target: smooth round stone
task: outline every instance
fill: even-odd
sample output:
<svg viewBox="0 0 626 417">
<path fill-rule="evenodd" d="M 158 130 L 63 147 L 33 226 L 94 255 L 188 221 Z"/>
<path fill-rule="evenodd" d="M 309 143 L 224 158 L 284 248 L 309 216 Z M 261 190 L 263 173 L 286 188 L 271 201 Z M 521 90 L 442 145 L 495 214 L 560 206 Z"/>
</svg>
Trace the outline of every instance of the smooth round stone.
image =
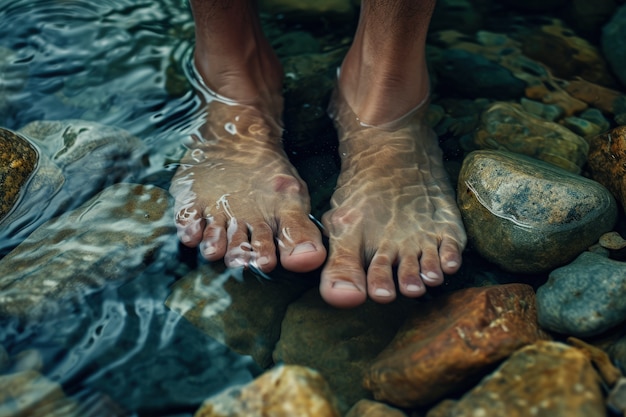
<svg viewBox="0 0 626 417">
<path fill-rule="evenodd" d="M 548 271 L 569 262 L 595 242 L 604 233 L 611 230 L 617 219 L 617 207 L 614 198 L 602 185 L 554 166 L 522 155 L 500 151 L 483 150 L 470 153 L 465 159 L 458 179 L 458 202 L 469 237 L 473 245 L 484 257 L 510 272 L 533 273 Z"/>
<path fill-rule="evenodd" d="M 37 165 L 38 158 L 38 154 L 36 150 L 27 139 L 20 135 L 7 129 L 0 128 L 0 219 L 4 218 L 11 210 L 20 196 L 20 192 L 31 176 Z"/>
<path fill-rule="evenodd" d="M 524 111 L 521 106 L 505 102 L 498 102 L 487 108 L 481 115 L 481 123 L 474 135 L 474 142 L 481 149 L 489 149 L 504 150 L 526 155 L 548 162 L 574 173 L 579 173 L 586 161 L 586 157 L 589 147 L 585 139 L 559 124 L 542 119 Z"/>
<path fill-rule="evenodd" d="M 536 301 L 539 322 L 542 327 L 559 333 L 582 337 L 598 335 L 626 320 L 626 263 L 610 259 L 596 253 L 588 252 L 583 252 L 575 261 L 551 272 L 547 283 L 540 287 L 537 292 Z"/>
</svg>

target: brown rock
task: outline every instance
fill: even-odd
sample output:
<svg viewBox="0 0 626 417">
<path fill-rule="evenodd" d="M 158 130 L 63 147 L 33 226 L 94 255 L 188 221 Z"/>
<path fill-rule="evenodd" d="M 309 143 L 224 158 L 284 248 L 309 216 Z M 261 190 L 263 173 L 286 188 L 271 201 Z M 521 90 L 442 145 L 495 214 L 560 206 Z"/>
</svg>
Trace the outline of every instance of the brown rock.
<svg viewBox="0 0 626 417">
<path fill-rule="evenodd" d="M 588 165 L 593 179 L 602 184 L 621 202 L 623 208 L 626 208 L 626 126 L 619 126 L 604 134 L 598 135 L 591 139 L 588 160 Z"/>
<path fill-rule="evenodd" d="M 579 350 L 560 343 L 550 342 L 538 342 L 516 352 L 492 374 L 484 378 L 479 385 L 466 394 L 456 404 L 446 401 L 441 407 L 437 406 L 428 413 L 426 417 L 473 417 L 478 416 L 501 417 L 525 417 L 529 416 L 546 417 L 604 417 L 606 412 L 598 377 L 586 356 Z"/>
<path fill-rule="evenodd" d="M 0 220 L 7 215 L 15 204 L 20 194 L 21 189 L 28 180 L 35 169 L 38 159 L 38 153 L 28 140 L 16 133 L 0 127 Z"/>
<path fill-rule="evenodd" d="M 620 110 L 621 104 L 626 98 L 623 94 L 618 91 L 596 84 L 590 82 L 583 79 L 578 79 L 561 83 L 564 89 L 572 96 L 606 113 L 614 114 Z"/>
<path fill-rule="evenodd" d="M 555 165 L 574 173 L 579 173 L 585 163 L 589 146 L 586 140 L 559 124 L 547 121 L 524 111 L 521 106 L 504 102 L 499 102 L 490 106 L 482 113 L 480 125 L 474 135 L 474 142 L 481 149 L 505 150 L 533 157 Z"/>
<path fill-rule="evenodd" d="M 261 367 L 267 368 L 272 365 L 272 352 L 280 335 L 281 323 L 288 305 L 310 286 L 305 286 L 305 280 L 299 278 L 268 280 L 257 276 L 249 271 L 240 271 L 242 276 L 237 276 L 237 270 L 226 269 L 223 264 L 215 265 L 204 265 L 190 273 L 174 284 L 171 294 L 166 301 L 166 305 L 171 309 L 181 314 L 197 328 L 239 353 L 252 356 Z"/>
<path fill-rule="evenodd" d="M 577 348 L 586 355 L 590 362 L 592 363 L 605 384 L 610 388 L 614 386 L 622 376 L 620 370 L 612 364 L 608 354 L 603 350 L 574 337 L 570 337 L 566 340 L 569 344 Z"/>
<path fill-rule="evenodd" d="M 322 300 L 317 288 L 308 292 L 289 306 L 283 322 L 280 339 L 276 346 L 273 357 L 276 363 L 298 364 L 318 370 L 328 382 L 339 401 L 340 411 L 345 412 L 359 399 L 371 397 L 368 391 L 363 388 L 361 382 L 363 373 L 375 357 L 392 339 L 406 316 L 404 309 L 398 302 L 386 305 L 368 302 L 354 309 L 346 310 L 339 310 L 330 306 Z"/>
<path fill-rule="evenodd" d="M 364 399 L 357 402 L 349 411 L 344 417 L 406 417 L 406 414 L 400 410 L 379 402 Z"/>
<path fill-rule="evenodd" d="M 421 305 L 412 312 L 396 337 L 371 366 L 365 377 L 365 386 L 373 392 L 376 399 L 386 401 L 399 406 L 413 406 L 430 404 L 447 394 L 461 388 L 474 381 L 483 372 L 521 347 L 550 337 L 537 327 L 534 293 L 530 286 L 523 284 L 509 284 L 499 286 L 472 288 L 458 291 Z"/>
<path fill-rule="evenodd" d="M 240 387 L 234 387 L 220 394 L 205 401 L 193 417 L 241 417 L 260 416 L 283 417 L 339 417 L 331 391 L 325 381 L 318 372 L 301 366 L 290 366 L 286 365 L 275 368 L 265 373 L 246 386 Z"/>
</svg>

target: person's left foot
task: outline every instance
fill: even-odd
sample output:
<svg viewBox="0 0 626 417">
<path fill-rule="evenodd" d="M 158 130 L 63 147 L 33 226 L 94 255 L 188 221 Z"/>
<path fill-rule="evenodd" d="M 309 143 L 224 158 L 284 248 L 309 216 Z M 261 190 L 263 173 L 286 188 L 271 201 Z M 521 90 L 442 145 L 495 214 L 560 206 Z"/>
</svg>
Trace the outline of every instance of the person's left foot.
<svg viewBox="0 0 626 417">
<path fill-rule="evenodd" d="M 423 119 L 422 108 L 395 126 L 384 129 L 362 126 L 347 103 L 336 93 L 332 115 L 338 131 L 342 168 L 331 202 L 332 209 L 324 215 L 322 220 L 330 239 L 330 253 L 322 274 L 320 289 L 322 297 L 330 304 L 337 307 L 353 307 L 362 303 L 369 297 L 376 302 L 385 303 L 394 300 L 396 296 L 393 268 L 397 265 L 397 280 L 399 291 L 410 298 L 424 295 L 426 287 L 443 284 L 444 275 L 456 272 L 461 264 L 461 255 L 466 243 L 466 236 L 460 214 L 456 204 L 454 191 L 449 182 L 436 135 Z"/>
</svg>

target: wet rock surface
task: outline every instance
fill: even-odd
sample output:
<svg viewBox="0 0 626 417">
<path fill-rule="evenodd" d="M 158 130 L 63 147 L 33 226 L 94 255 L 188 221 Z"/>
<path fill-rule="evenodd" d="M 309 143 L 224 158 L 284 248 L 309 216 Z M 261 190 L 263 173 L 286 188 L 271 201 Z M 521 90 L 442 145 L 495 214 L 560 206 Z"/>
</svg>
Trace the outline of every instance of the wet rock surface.
<svg viewBox="0 0 626 417">
<path fill-rule="evenodd" d="M 592 178 L 607 187 L 613 194 L 621 204 L 622 208 L 626 208 L 626 126 L 619 126 L 603 134 L 596 136 L 590 140 L 589 161 L 589 167 Z"/>
<path fill-rule="evenodd" d="M 12 209 L 19 197 L 21 191 L 31 176 L 37 164 L 38 157 L 37 152 L 33 146 L 24 138 L 16 133 L 6 129 L 0 129 L 0 219 L 4 218 Z"/>
<path fill-rule="evenodd" d="M 458 181 L 458 202 L 471 243 L 483 256 L 507 270 L 515 272 L 532 273 L 548 271 L 569 262 L 598 240 L 602 234 L 612 229 L 617 218 L 617 206 L 611 194 L 600 184 L 543 162 L 515 154 L 496 151 L 476 151 L 466 157 Z"/>
<path fill-rule="evenodd" d="M 582 337 L 598 335 L 613 327 L 626 321 L 626 263 L 610 259 L 597 253 L 584 252 L 571 263 L 555 270 L 550 273 L 548 281 L 537 290 L 537 306 L 539 323 L 545 328 L 558 333 Z"/>
<path fill-rule="evenodd" d="M 537 325 L 533 289 L 521 283 L 500 286 L 473 288 L 459 291 L 418 306 L 408 315 L 407 320 L 394 339 L 372 364 L 365 376 L 365 386 L 373 392 L 375 398 L 403 407 L 432 404 L 446 395 L 465 387 L 487 369 L 523 346 L 548 337 Z"/>
<path fill-rule="evenodd" d="M 428 413 L 426 417 L 504 416 L 521 417 L 530 415 L 545 416 L 578 416 L 582 417 L 605 416 L 606 412 L 599 379 L 590 362 L 584 354 L 575 348 L 556 342 L 540 342 L 518 350 L 494 372 L 485 378 L 474 388 L 457 401 L 447 402 L 436 407 Z"/>
</svg>

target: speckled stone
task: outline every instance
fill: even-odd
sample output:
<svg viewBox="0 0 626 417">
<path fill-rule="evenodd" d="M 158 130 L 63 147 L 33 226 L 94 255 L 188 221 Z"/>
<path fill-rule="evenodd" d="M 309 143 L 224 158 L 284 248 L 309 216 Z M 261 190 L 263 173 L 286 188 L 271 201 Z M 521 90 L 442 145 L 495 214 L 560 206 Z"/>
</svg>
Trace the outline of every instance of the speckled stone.
<svg viewBox="0 0 626 417">
<path fill-rule="evenodd" d="M 496 151 L 474 151 L 465 158 L 459 177 L 457 199 L 470 241 L 475 249 L 486 258 L 510 272 L 533 273 L 549 271 L 569 262 L 597 241 L 602 234 L 611 230 L 617 219 L 617 205 L 611 194 L 599 183 L 568 172 L 553 165 L 518 154 Z"/>
<path fill-rule="evenodd" d="M 228 269 L 221 264 L 210 264 L 201 266 L 176 282 L 172 288 L 172 292 L 165 304 L 171 309 L 181 314 L 197 328 L 239 353 L 252 356 L 259 366 L 267 369 L 273 364 L 272 353 L 280 335 L 281 323 L 288 305 L 310 287 L 311 280 L 300 277 L 279 277 L 274 273 L 271 280 L 256 275 L 248 270 Z"/>
<path fill-rule="evenodd" d="M 0 128 L 0 219 L 4 218 L 11 210 L 17 201 L 22 189 L 31 176 L 37 165 L 38 157 L 37 151 L 27 139 L 20 135 L 7 129 Z"/>
<path fill-rule="evenodd" d="M 586 356 L 577 349 L 558 342 L 537 342 L 536 344 L 524 347 L 510 357 L 493 373 L 485 378 L 474 388 L 457 401 L 448 401 L 428 412 L 427 417 L 526 417 L 530 416 L 545 417 L 606 417 L 606 411 L 598 377 Z"/>
<path fill-rule="evenodd" d="M 364 386 L 373 391 L 375 399 L 403 407 L 408 407 L 432 404 L 446 395 L 468 386 L 494 365 L 522 346 L 544 339 L 550 339 L 537 325 L 533 287 L 523 284 L 508 284 L 495 286 L 470 288 L 454 292 L 415 307 L 394 339 L 374 361 L 364 377 Z"/>
<path fill-rule="evenodd" d="M 369 301 L 355 309 L 339 310 L 328 305 L 319 295 L 319 290 L 315 288 L 304 294 L 304 296 L 290 304 L 282 324 L 280 339 L 276 346 L 273 357 L 276 363 L 296 364 L 310 367 L 319 371 L 328 382 L 339 401 L 340 410 L 345 413 L 354 403 L 363 398 L 371 398 L 369 392 L 363 388 L 361 382 L 362 374 L 379 352 L 390 342 L 407 315 L 399 303 L 382 305 Z"/>
<path fill-rule="evenodd" d="M 67 307 L 70 301 L 79 301 L 86 290 L 103 287 L 107 282 L 131 278 L 134 273 L 145 268 L 147 263 L 166 242 L 176 241 L 169 192 L 157 187 L 128 184 L 117 184 L 106 189 L 80 207 L 43 224 L 23 242 L 0 261 L 0 316 L 39 317 L 57 312 L 62 304 Z"/>
<path fill-rule="evenodd" d="M 323 377 L 317 372 L 306 367 L 291 365 L 277 367 L 266 372 L 249 384 L 241 387 L 234 387 L 214 397 L 207 399 L 193 417 L 243 417 L 260 416 L 283 417 L 339 417 L 340 415 L 335 406 L 333 395 Z"/>
<path fill-rule="evenodd" d="M 571 263 L 551 272 L 548 281 L 537 290 L 537 306 L 539 322 L 545 328 L 559 333 L 582 337 L 598 335 L 626 320 L 626 263 L 609 259 L 596 253 L 584 252 Z"/>
<path fill-rule="evenodd" d="M 626 126 L 619 126 L 605 133 L 593 137 L 590 141 L 590 149 L 588 159 L 588 165 L 592 178 L 607 187 L 612 194 L 621 202 L 622 208 L 626 208 Z"/>
<path fill-rule="evenodd" d="M 481 123 L 474 135 L 474 142 L 481 149 L 505 150 L 533 157 L 553 164 L 574 173 L 579 173 L 585 163 L 589 146 L 585 139 L 559 124 L 542 119 L 524 111 L 522 107 L 511 103 L 499 102 L 488 107 L 481 115 Z"/>
<path fill-rule="evenodd" d="M 383 403 L 365 399 L 364 399 L 357 402 L 344 417 L 407 417 L 407 415 L 402 411 L 396 408 L 391 407 Z"/>
</svg>

